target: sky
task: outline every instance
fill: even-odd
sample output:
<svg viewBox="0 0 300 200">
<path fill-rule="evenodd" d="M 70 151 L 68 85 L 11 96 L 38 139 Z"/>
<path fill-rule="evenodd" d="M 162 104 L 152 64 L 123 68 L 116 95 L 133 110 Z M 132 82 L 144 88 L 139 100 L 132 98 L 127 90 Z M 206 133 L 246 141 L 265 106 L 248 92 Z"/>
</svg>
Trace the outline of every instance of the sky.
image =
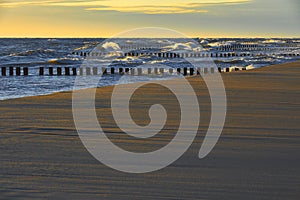
<svg viewBox="0 0 300 200">
<path fill-rule="evenodd" d="M 121 32 L 135 28 L 150 27 L 159 27 L 171 29 L 178 31 L 190 37 L 300 37 L 300 0 L 84 0 L 0 0 L 0 27 L 1 25 L 0 37 L 111 37 Z"/>
</svg>

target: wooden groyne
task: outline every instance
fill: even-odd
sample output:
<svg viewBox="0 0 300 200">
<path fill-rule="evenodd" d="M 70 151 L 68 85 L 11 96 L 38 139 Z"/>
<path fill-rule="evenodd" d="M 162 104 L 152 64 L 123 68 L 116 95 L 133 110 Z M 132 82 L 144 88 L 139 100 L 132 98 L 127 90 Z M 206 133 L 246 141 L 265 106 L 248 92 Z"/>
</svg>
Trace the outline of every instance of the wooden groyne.
<svg viewBox="0 0 300 200">
<path fill-rule="evenodd" d="M 201 75 L 217 73 L 233 71 L 228 68 L 223 69 L 219 68 L 195 67 L 168 68 L 142 68 L 136 67 L 132 68 L 128 67 L 82 67 L 78 68 L 74 67 L 42 67 L 29 69 L 28 67 L 20 68 L 22 67 L 1 67 L 1 76 L 62 76 L 88 76 L 111 75 L 130 75 L 134 76 L 153 75 L 180 75 L 186 76 Z M 246 71 L 246 68 L 242 69 Z"/>
<path fill-rule="evenodd" d="M 23 75 L 24 76 L 28 76 L 29 74 L 29 68 L 27 67 L 1 67 L 1 76 L 19 76 Z"/>
<path fill-rule="evenodd" d="M 204 52 L 195 52 L 183 53 L 161 52 L 138 52 L 133 51 L 124 53 L 120 52 L 116 53 L 116 56 L 125 57 L 137 57 L 150 56 L 154 56 L 160 58 L 165 58 L 169 59 L 176 58 L 220 58 L 239 57 L 251 57 L 274 56 L 295 57 L 300 56 L 300 52 L 279 53 L 269 52 L 271 53 L 257 52 Z M 75 55 L 83 57 L 101 57 L 109 55 L 108 53 L 100 52 L 84 52 L 80 51 L 82 52 L 72 52 L 73 55 Z"/>
</svg>

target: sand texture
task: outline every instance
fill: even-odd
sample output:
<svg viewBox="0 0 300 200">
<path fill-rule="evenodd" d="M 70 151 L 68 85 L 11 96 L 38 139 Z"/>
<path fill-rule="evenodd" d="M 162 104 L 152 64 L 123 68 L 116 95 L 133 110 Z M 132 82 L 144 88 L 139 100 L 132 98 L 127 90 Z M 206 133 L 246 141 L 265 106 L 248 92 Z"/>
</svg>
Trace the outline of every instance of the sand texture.
<svg viewBox="0 0 300 200">
<path fill-rule="evenodd" d="M 197 155 L 208 126 L 210 115 L 210 99 L 205 84 L 200 78 L 192 77 L 189 80 L 198 96 L 201 112 L 201 120 L 197 136 L 193 144 L 181 158 L 166 168 L 155 172 L 144 174 L 129 174 L 116 171 L 109 168 L 99 162 L 90 155 L 81 142 L 76 131 L 72 114 L 72 92 L 66 92 L 43 96 L 0 101 L 0 199 L 14 198 L 87 199 L 226 199 L 300 199 L 300 193 L 300 101 L 300 61 L 294 63 L 272 66 L 254 70 L 229 73 L 222 75 L 226 88 L 228 103 L 227 117 L 222 135 L 214 149 L 206 158 L 200 160 Z M 178 104 L 173 94 L 164 88 L 153 84 L 145 86 L 147 93 L 137 91 L 132 99 L 132 118 L 140 125 L 149 123 L 148 110 L 149 106 L 154 103 L 162 103 L 168 112 L 168 117 L 165 130 L 156 137 L 144 140 L 136 140 L 125 135 L 115 124 L 111 115 L 110 98 L 113 87 L 97 88 L 96 103 L 98 117 L 109 138 L 124 149 L 139 152 L 146 152 L 158 149 L 168 143 L 174 135 L 179 123 L 178 112 Z M 177 80 L 169 80 L 175 84 Z"/>
</svg>

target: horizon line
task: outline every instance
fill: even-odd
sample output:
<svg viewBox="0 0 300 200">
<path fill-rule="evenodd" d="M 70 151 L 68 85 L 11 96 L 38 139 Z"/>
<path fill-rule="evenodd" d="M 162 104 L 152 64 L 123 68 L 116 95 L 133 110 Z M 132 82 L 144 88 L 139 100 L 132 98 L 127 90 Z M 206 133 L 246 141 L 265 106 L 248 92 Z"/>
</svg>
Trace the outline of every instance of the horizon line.
<svg viewBox="0 0 300 200">
<path fill-rule="evenodd" d="M 117 38 L 115 39 L 121 38 L 119 39 L 126 38 L 146 38 L 144 39 L 151 38 L 159 38 L 163 39 L 176 38 L 182 38 L 180 37 L 104 37 L 98 36 L 100 37 L 85 36 L 87 37 L 79 36 L 77 37 L 75 36 L 32 36 L 0 36 L 0 39 L 102 39 Z M 263 39 L 267 38 L 274 39 L 281 39 L 279 38 L 288 39 L 300 39 L 300 36 L 289 36 L 285 37 L 279 36 L 243 36 L 239 37 L 235 36 L 227 37 L 222 36 L 218 37 L 215 36 L 211 37 L 203 37 L 195 36 L 191 36 L 189 37 L 181 37 L 184 38 L 190 38 L 209 39 L 218 39 L 222 38 L 235 39 L 235 38 L 240 39 Z"/>
</svg>

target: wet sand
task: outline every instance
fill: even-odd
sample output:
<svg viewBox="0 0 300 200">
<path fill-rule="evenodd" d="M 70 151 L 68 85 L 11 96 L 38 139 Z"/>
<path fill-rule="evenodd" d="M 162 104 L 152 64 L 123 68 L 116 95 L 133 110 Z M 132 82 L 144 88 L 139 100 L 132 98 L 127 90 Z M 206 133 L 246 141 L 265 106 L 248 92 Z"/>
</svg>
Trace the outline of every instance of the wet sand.
<svg viewBox="0 0 300 200">
<path fill-rule="evenodd" d="M 300 149 L 300 101 L 300 61 L 293 63 L 266 67 L 250 71 L 235 72 L 222 75 L 226 88 L 228 103 L 228 108 L 225 126 L 219 141 L 211 153 L 205 158 L 200 160 L 197 155 L 207 129 L 210 116 L 210 99 L 205 85 L 201 79 L 196 77 L 188 78 L 198 96 L 201 112 L 201 120 L 197 136 L 193 144 L 181 158 L 166 168 L 155 172 L 144 174 L 127 174 L 113 170 L 100 163 L 89 154 L 81 142 L 76 131 L 72 114 L 72 92 L 66 92 L 43 96 L 0 101 L 0 197 L 5 199 L 10 198 L 41 198 L 108 199 L 250 199 L 300 199 L 300 161 L 299 157 Z M 136 93 L 132 103 L 132 116 L 138 124 L 147 124 L 149 120 L 147 113 L 147 107 L 153 103 L 162 103 L 168 111 L 168 118 L 165 131 L 155 138 L 143 141 L 129 138 L 117 128 L 111 116 L 110 98 L 113 87 L 97 88 L 96 103 L 97 113 L 100 121 L 110 139 L 125 149 L 138 152 L 145 152 L 157 149 L 166 144 L 171 140 L 178 125 L 178 103 L 168 91 L 156 85 L 147 85 L 147 94 Z M 177 80 L 170 80 L 175 84 Z"/>
</svg>

